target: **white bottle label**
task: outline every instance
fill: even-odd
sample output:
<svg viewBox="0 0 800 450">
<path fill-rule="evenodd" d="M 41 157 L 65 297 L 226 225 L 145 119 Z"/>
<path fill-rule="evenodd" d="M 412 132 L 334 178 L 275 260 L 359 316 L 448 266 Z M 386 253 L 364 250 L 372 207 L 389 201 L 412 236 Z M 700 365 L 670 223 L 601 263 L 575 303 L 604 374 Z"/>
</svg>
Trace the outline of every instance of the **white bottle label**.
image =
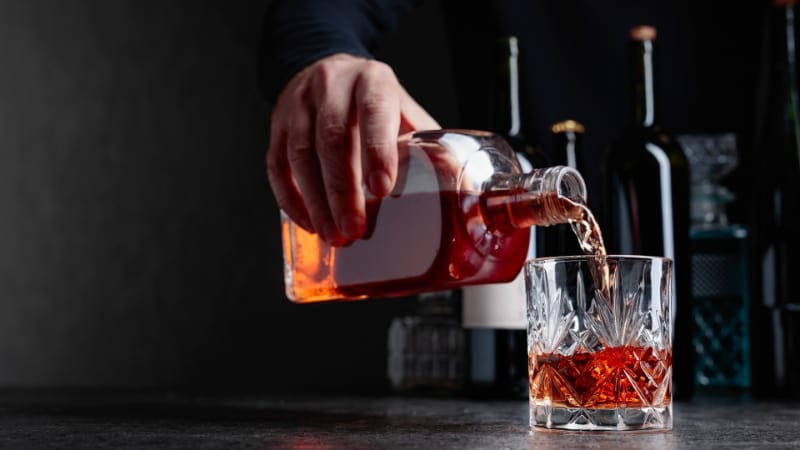
<svg viewBox="0 0 800 450">
<path fill-rule="evenodd" d="M 468 328 L 527 329 L 527 312 L 525 294 L 524 272 L 521 272 L 513 281 L 506 283 L 471 286 L 463 289 L 463 327 Z"/>
<path fill-rule="evenodd" d="M 527 329 L 527 307 L 524 276 L 523 269 L 512 282 L 505 283 L 470 286 L 462 289 L 462 320 L 464 328 L 495 328 L 500 329 L 523 330 Z M 536 256 L 536 228 L 532 226 L 528 251 L 528 259 Z M 530 171 L 533 167 L 523 156 L 518 154 L 518 158 L 524 172 Z"/>
</svg>

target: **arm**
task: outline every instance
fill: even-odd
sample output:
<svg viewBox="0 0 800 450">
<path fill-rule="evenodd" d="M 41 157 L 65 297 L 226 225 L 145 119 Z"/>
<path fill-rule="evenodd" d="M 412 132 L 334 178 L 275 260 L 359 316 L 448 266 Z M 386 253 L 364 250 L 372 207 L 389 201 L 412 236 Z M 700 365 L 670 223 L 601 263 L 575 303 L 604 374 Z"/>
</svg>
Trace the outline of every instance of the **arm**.
<svg viewBox="0 0 800 450">
<path fill-rule="evenodd" d="M 352 1 L 306 0 L 279 2 L 273 5 L 265 22 L 264 80 L 268 95 L 272 86 L 277 93 L 271 120 L 270 143 L 266 158 L 269 182 L 279 206 L 296 223 L 335 245 L 360 237 L 365 231 L 366 219 L 362 181 L 378 198 L 387 195 L 393 187 L 397 176 L 396 136 L 400 133 L 421 128 L 439 128 L 437 124 L 402 88 L 390 67 L 383 63 L 369 59 L 369 50 L 378 36 L 395 24 L 400 13 L 409 8 L 409 1 L 395 0 Z"/>
<path fill-rule="evenodd" d="M 401 16 L 413 9 L 417 0 L 370 0 L 366 1 L 352 0 L 339 1 L 333 0 L 274 0 L 267 12 L 263 25 L 261 55 L 261 78 L 263 90 L 268 100 L 275 101 L 280 91 L 292 77 L 304 68 L 325 57 L 340 53 L 344 53 L 370 59 L 377 40 L 382 34 L 395 29 Z"/>
</svg>

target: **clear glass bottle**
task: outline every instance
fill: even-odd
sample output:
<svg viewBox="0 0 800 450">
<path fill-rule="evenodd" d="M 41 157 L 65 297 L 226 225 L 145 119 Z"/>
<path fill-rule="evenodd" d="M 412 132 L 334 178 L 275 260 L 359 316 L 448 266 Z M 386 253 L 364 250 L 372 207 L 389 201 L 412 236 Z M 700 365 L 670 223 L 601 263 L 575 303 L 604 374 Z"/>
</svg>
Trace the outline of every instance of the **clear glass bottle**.
<svg viewBox="0 0 800 450">
<path fill-rule="evenodd" d="M 446 290 L 419 294 L 415 299 L 416 305 L 412 314 L 396 317 L 390 323 L 387 338 L 387 377 L 392 387 L 396 392 L 429 395 L 452 396 L 462 392 L 467 377 L 466 358 L 467 347 L 465 330 L 461 327 L 458 290 Z"/>
<path fill-rule="evenodd" d="M 732 133 L 720 134 L 692 134 L 677 136 L 690 162 L 692 184 L 691 191 L 691 240 L 693 343 L 695 352 L 694 379 L 696 390 L 701 393 L 730 395 L 747 392 L 751 384 L 750 345 L 750 297 L 749 230 L 746 226 L 729 223 L 725 206 L 735 200 L 735 195 L 721 184 L 721 180 L 737 166 L 738 160 L 736 135 Z"/>
<path fill-rule="evenodd" d="M 337 299 L 344 300 L 404 296 L 477 284 L 508 282 L 517 276 L 527 256 L 531 225 L 546 226 L 582 218 L 585 211 L 585 184 L 580 174 L 572 168 L 557 166 L 523 173 L 515 153 L 502 138 L 487 132 L 460 130 L 438 130 L 411 133 L 400 137 L 398 142 L 399 162 L 397 183 L 392 193 L 383 199 L 367 198 L 367 231 L 363 238 L 336 248 L 298 226 L 286 216 L 282 216 L 282 231 L 286 293 L 290 300 L 301 303 Z"/>
</svg>

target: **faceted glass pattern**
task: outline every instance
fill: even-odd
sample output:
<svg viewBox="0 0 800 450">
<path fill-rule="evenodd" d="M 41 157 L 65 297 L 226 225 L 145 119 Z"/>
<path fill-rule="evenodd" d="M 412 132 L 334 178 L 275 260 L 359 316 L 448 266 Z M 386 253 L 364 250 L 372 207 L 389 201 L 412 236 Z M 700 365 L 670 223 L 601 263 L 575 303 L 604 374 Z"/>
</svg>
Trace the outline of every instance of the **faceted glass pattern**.
<svg viewBox="0 0 800 450">
<path fill-rule="evenodd" d="M 743 239 L 738 239 L 731 234 L 723 232 L 734 228 L 729 226 L 727 230 L 704 230 L 692 233 L 693 245 L 692 266 L 693 320 L 694 324 L 693 343 L 695 354 L 695 387 L 710 392 L 745 392 L 751 384 L 749 294 L 746 245 Z"/>
<path fill-rule="evenodd" d="M 670 429 L 672 425 L 671 381 L 672 377 L 672 320 L 671 313 L 672 261 L 665 258 L 633 256 L 534 258 L 525 265 L 528 318 L 528 336 L 530 391 L 530 426 L 574 430 L 621 430 Z"/>
</svg>

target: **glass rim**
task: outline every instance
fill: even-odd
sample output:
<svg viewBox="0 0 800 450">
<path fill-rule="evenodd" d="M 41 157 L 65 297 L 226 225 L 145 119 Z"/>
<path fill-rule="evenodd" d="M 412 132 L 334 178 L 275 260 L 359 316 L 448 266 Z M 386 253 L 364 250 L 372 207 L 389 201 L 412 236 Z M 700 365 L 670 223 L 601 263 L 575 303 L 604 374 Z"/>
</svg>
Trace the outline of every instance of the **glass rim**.
<svg viewBox="0 0 800 450">
<path fill-rule="evenodd" d="M 672 258 L 661 256 L 622 254 L 610 254 L 605 256 L 597 255 L 575 255 L 553 256 L 538 257 L 529 259 L 525 261 L 525 265 L 534 265 L 546 263 L 561 263 L 576 262 L 601 259 L 619 261 L 658 261 L 672 263 Z"/>
</svg>

